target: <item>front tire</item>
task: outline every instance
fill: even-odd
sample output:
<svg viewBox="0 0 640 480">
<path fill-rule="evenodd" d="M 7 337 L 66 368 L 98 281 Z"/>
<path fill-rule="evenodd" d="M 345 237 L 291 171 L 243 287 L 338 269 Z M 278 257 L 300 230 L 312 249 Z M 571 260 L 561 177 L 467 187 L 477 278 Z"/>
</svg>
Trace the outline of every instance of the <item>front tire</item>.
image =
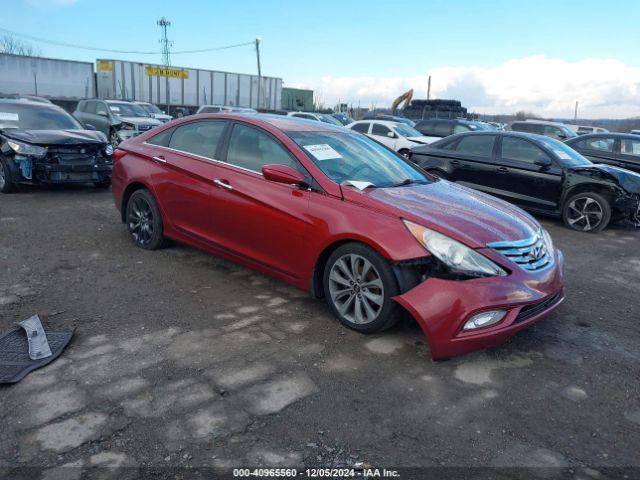
<svg viewBox="0 0 640 480">
<path fill-rule="evenodd" d="M 151 193 L 145 189 L 141 189 L 135 191 L 128 200 L 126 210 L 126 221 L 128 230 L 134 242 L 138 247 L 149 250 L 155 250 L 160 248 L 164 245 L 163 228 L 163 221 L 159 209 L 155 200 Z"/>
<path fill-rule="evenodd" d="M 109 132 L 109 142 L 113 147 L 114 149 L 118 146 L 121 141 L 120 138 L 116 129 L 112 128 Z"/>
<path fill-rule="evenodd" d="M 601 232 L 609 223 L 611 219 L 611 209 L 608 200 L 599 194 L 590 192 L 584 192 L 571 196 L 565 203 L 563 209 L 563 221 L 568 228 L 578 231 L 593 233 Z"/>
<path fill-rule="evenodd" d="M 410 150 L 406 149 L 401 149 L 397 152 L 401 155 L 406 159 L 409 160 L 411 156 L 411 154 Z"/>
<path fill-rule="evenodd" d="M 371 248 L 359 243 L 348 243 L 339 247 L 330 255 L 324 270 L 323 283 L 326 300 L 331 311 L 347 327 L 365 333 L 381 332 L 394 326 L 401 317 L 401 307 L 391 298 L 399 293 L 397 281 L 389 262 Z"/>
<path fill-rule="evenodd" d="M 12 175 L 6 160 L 0 157 L 0 193 L 12 193 L 15 189 L 15 184 L 12 180 Z"/>
</svg>

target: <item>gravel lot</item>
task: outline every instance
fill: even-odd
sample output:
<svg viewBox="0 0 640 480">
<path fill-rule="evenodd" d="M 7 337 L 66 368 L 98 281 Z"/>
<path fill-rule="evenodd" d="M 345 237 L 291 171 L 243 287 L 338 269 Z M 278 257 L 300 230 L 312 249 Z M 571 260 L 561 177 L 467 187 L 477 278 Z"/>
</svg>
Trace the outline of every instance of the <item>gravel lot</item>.
<svg viewBox="0 0 640 480">
<path fill-rule="evenodd" d="M 48 328 L 77 326 L 76 335 L 60 359 L 12 386 L 0 388 L 0 467 L 39 467 L 47 469 L 42 478 L 78 478 L 82 473 L 116 477 L 115 471 L 91 467 L 118 466 L 151 467 L 335 466 L 362 462 L 380 467 L 419 466 L 475 467 L 490 466 L 570 467 L 571 478 L 602 478 L 613 473 L 607 468 L 640 466 L 639 321 L 640 293 L 640 231 L 618 227 L 597 235 L 573 233 L 554 220 L 543 220 L 566 257 L 567 300 L 553 316 L 524 331 L 504 346 L 438 363 L 432 362 L 420 328 L 408 321 L 388 333 L 366 336 L 346 329 L 331 317 L 324 303 L 286 285 L 191 248 L 175 244 L 159 252 L 147 252 L 133 246 L 107 192 L 86 188 L 35 188 L 0 198 L 0 330 L 6 331 L 16 322 L 37 313 Z M 555 476 L 560 470 L 534 469 L 534 476 Z M 82 468 L 63 470 L 55 467 L 71 465 Z"/>
</svg>

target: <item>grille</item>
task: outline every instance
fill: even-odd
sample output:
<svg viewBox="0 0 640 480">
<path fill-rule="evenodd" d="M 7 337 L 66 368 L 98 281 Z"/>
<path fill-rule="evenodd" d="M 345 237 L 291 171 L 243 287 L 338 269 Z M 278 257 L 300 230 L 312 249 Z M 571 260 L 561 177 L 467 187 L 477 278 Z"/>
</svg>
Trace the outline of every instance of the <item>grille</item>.
<svg viewBox="0 0 640 480">
<path fill-rule="evenodd" d="M 141 124 L 137 127 L 139 131 L 147 131 L 153 128 L 156 125 L 145 124 Z"/>
<path fill-rule="evenodd" d="M 47 157 L 49 162 L 63 164 L 93 163 L 99 155 L 99 151 L 103 146 L 93 145 L 78 146 L 68 147 L 48 147 Z"/>
<path fill-rule="evenodd" d="M 542 238 L 539 232 L 532 237 L 525 239 L 511 242 L 507 241 L 501 242 L 495 242 L 488 244 L 489 247 L 501 254 L 513 262 L 526 271 L 539 271 L 552 265 L 553 259 Z"/>
<path fill-rule="evenodd" d="M 526 320 L 546 310 L 556 304 L 562 300 L 562 292 L 558 292 L 558 293 L 549 298 L 537 303 L 530 305 L 524 306 L 516 318 L 514 323 L 518 323 Z"/>
</svg>

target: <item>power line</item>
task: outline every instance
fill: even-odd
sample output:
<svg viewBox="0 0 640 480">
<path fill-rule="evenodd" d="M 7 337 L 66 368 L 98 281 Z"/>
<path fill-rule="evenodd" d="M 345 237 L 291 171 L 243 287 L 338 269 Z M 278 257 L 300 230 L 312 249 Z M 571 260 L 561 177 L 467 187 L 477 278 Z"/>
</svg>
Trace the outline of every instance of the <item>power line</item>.
<svg viewBox="0 0 640 480">
<path fill-rule="evenodd" d="M 0 27 L 0 32 L 4 32 L 8 34 L 27 39 L 36 42 L 77 49 L 91 51 L 95 51 L 111 53 L 148 55 L 160 55 L 164 53 L 163 51 L 143 51 L 129 50 L 109 49 L 86 46 L 44 39 L 29 35 L 16 32 Z M 187 54 L 202 53 L 251 45 L 255 45 L 255 41 L 251 41 L 242 43 L 224 46 L 190 50 L 175 51 L 171 51 L 171 55 L 182 54 Z"/>
</svg>

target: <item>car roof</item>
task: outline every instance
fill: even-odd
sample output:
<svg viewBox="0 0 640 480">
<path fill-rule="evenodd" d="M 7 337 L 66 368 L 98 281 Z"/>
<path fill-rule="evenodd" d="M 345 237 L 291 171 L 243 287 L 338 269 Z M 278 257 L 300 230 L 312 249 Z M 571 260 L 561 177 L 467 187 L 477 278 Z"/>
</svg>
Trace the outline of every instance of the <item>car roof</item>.
<svg viewBox="0 0 640 480">
<path fill-rule="evenodd" d="M 451 135 L 444 137 L 440 140 L 433 143 L 438 143 L 456 138 L 460 138 L 464 136 L 474 136 L 491 135 L 507 137 L 513 137 L 529 139 L 536 140 L 549 140 L 550 137 L 543 135 L 536 134 L 527 132 L 511 131 L 483 130 L 485 131 L 479 131 L 463 132 Z M 587 135 L 580 137 L 579 138 L 585 137 Z"/>
<path fill-rule="evenodd" d="M 539 124 L 544 125 L 562 126 L 563 127 L 570 128 L 569 125 L 559 122 L 548 121 L 531 119 L 529 119 L 522 121 L 520 120 L 512 122 L 512 124 L 519 123 Z"/>
<path fill-rule="evenodd" d="M 637 140 L 640 135 L 631 133 L 607 132 L 596 132 L 582 135 L 574 137 L 566 141 L 565 143 L 574 143 L 581 140 L 589 138 L 628 138 Z"/>
<path fill-rule="evenodd" d="M 275 114 L 257 113 L 232 112 L 230 113 L 219 113 L 197 114 L 186 117 L 190 120 L 199 119 L 205 119 L 209 118 L 214 119 L 235 120 L 249 123 L 259 127 L 274 127 L 284 132 L 300 132 L 311 131 L 344 132 L 348 131 L 341 126 L 315 121 Z"/>
<path fill-rule="evenodd" d="M 32 106 L 36 106 L 44 108 L 52 108 L 60 110 L 65 110 L 60 107 L 50 102 L 44 102 L 22 97 L 20 98 L 6 98 L 0 97 L 0 104 L 28 105 Z"/>
<path fill-rule="evenodd" d="M 355 122 L 354 122 L 350 125 L 367 122 L 368 123 L 375 123 L 380 124 L 391 127 L 393 126 L 397 126 L 400 122 L 392 121 L 388 120 L 372 119 L 366 119 Z"/>
</svg>

